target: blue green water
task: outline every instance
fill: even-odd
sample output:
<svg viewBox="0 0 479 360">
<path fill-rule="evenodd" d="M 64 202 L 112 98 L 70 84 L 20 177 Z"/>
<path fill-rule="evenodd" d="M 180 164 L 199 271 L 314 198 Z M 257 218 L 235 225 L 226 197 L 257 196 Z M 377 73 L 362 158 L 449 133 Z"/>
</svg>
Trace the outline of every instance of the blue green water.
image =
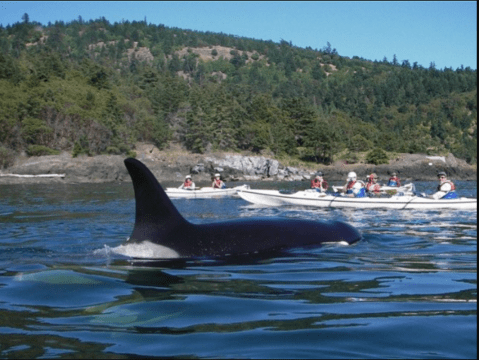
<svg viewBox="0 0 479 360">
<path fill-rule="evenodd" d="M 173 200 L 180 212 L 191 222 L 200 223 L 255 216 L 331 220 L 343 220 L 359 228 L 364 240 L 350 246 L 331 245 L 310 249 L 293 248 L 281 256 L 226 261 L 209 259 L 138 264 L 111 251 L 129 237 L 134 221 L 134 197 L 131 183 L 82 185 L 5 185 L 0 187 L 0 358 L 111 358 L 140 356 L 214 358 L 477 358 L 477 212 L 450 210 L 421 211 L 312 209 L 299 207 L 259 209 L 238 198 L 202 200 Z M 461 196 L 477 197 L 477 182 L 456 182 Z M 303 189 L 307 183 L 250 184 L 254 188 Z M 434 182 L 415 183 L 418 191 L 434 189 Z"/>
</svg>

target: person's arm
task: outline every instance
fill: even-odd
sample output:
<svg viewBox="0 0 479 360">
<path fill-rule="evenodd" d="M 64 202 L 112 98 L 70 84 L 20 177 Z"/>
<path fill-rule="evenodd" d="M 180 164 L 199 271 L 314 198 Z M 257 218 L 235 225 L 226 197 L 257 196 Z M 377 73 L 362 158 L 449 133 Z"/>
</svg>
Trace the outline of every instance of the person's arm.
<svg viewBox="0 0 479 360">
<path fill-rule="evenodd" d="M 438 191 L 432 195 L 431 194 L 431 198 L 436 199 L 436 200 L 441 198 L 445 196 L 452 188 L 450 184 L 448 183 L 444 183 L 442 184 L 441 184 Z"/>
<path fill-rule="evenodd" d="M 437 192 L 431 195 L 430 198 L 432 198 L 436 200 L 441 198 L 445 196 L 447 193 L 448 192 L 441 191 L 437 191 Z"/>
</svg>

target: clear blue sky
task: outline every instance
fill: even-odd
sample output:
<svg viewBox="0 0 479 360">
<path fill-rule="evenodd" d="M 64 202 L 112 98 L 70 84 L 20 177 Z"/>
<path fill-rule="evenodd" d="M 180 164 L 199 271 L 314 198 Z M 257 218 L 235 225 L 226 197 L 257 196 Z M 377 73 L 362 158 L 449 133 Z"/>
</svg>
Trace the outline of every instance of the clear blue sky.
<svg viewBox="0 0 479 360">
<path fill-rule="evenodd" d="M 399 62 L 407 59 L 411 64 L 416 62 L 427 68 L 433 61 L 437 68 L 451 67 L 455 70 L 462 65 L 477 69 L 477 5 L 476 1 L 375 2 L 312 2 L 308 1 L 280 2 L 237 2 L 233 1 L 217 2 L 98 2 L 0 1 L 0 24 L 5 26 L 21 21 L 23 14 L 27 13 L 31 21 L 37 21 L 43 24 L 60 20 L 67 22 L 77 19 L 80 15 L 84 20 L 97 19 L 103 16 L 111 23 L 127 20 L 143 21 L 146 17 L 148 23 L 193 30 L 216 32 L 278 42 L 282 39 L 304 48 L 322 49 L 328 42 L 343 56 L 357 56 L 372 60 L 381 60 L 386 56 L 390 62 L 395 53 Z"/>
</svg>

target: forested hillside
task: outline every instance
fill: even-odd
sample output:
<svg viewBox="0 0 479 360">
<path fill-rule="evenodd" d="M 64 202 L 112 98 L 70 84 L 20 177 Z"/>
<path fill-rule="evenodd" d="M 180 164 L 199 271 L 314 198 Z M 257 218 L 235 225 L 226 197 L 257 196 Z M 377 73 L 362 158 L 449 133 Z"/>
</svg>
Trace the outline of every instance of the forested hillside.
<svg viewBox="0 0 479 360">
<path fill-rule="evenodd" d="M 51 154 L 63 150 L 92 155 L 104 153 L 131 155 L 137 141 L 151 142 L 161 148 L 173 141 L 193 152 L 232 151 L 273 152 L 276 156 L 287 155 L 305 160 L 329 163 L 340 153 L 354 162 L 355 153 L 372 150 L 368 157 L 371 162 L 380 162 L 387 152 L 427 153 L 433 155 L 450 153 L 471 163 L 476 163 L 477 143 L 477 71 L 469 68 L 436 69 L 433 63 L 427 68 L 396 58 L 379 61 L 342 57 L 328 42 L 323 49 L 299 48 L 286 41 L 278 43 L 209 32 L 200 32 L 138 22 L 109 23 L 105 18 L 86 22 L 80 18 L 69 23 L 57 22 L 44 25 L 34 22 L 25 14 L 19 23 L 0 27 L 0 167 L 8 165 L 15 153 L 25 151 L 31 155 Z"/>
</svg>

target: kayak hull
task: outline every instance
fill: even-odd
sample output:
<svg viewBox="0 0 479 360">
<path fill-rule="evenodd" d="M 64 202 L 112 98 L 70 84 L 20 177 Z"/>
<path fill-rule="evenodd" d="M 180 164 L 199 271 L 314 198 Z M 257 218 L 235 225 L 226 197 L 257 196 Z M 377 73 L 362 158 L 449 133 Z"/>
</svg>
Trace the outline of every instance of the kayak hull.
<svg viewBox="0 0 479 360">
<path fill-rule="evenodd" d="M 414 196 L 394 196 L 386 198 L 372 198 L 368 197 L 360 198 L 353 198 L 345 196 L 335 196 L 308 190 L 299 192 L 292 194 L 282 194 L 276 190 L 255 190 L 246 189 L 238 191 L 238 195 L 243 199 L 254 204 L 269 206 L 277 206 L 290 205 L 319 207 L 352 208 L 366 209 L 373 208 L 400 209 L 450 209 L 477 210 L 477 199 L 465 198 L 438 200 Z"/>
<path fill-rule="evenodd" d="M 190 190 L 174 188 L 167 188 L 165 191 L 167 195 L 171 198 L 178 198 L 199 199 L 216 198 L 225 197 L 236 196 L 239 190 L 250 188 L 246 185 L 243 185 L 232 188 L 221 189 L 217 189 L 210 187 L 204 187 L 200 189 L 196 190 Z"/>
</svg>

